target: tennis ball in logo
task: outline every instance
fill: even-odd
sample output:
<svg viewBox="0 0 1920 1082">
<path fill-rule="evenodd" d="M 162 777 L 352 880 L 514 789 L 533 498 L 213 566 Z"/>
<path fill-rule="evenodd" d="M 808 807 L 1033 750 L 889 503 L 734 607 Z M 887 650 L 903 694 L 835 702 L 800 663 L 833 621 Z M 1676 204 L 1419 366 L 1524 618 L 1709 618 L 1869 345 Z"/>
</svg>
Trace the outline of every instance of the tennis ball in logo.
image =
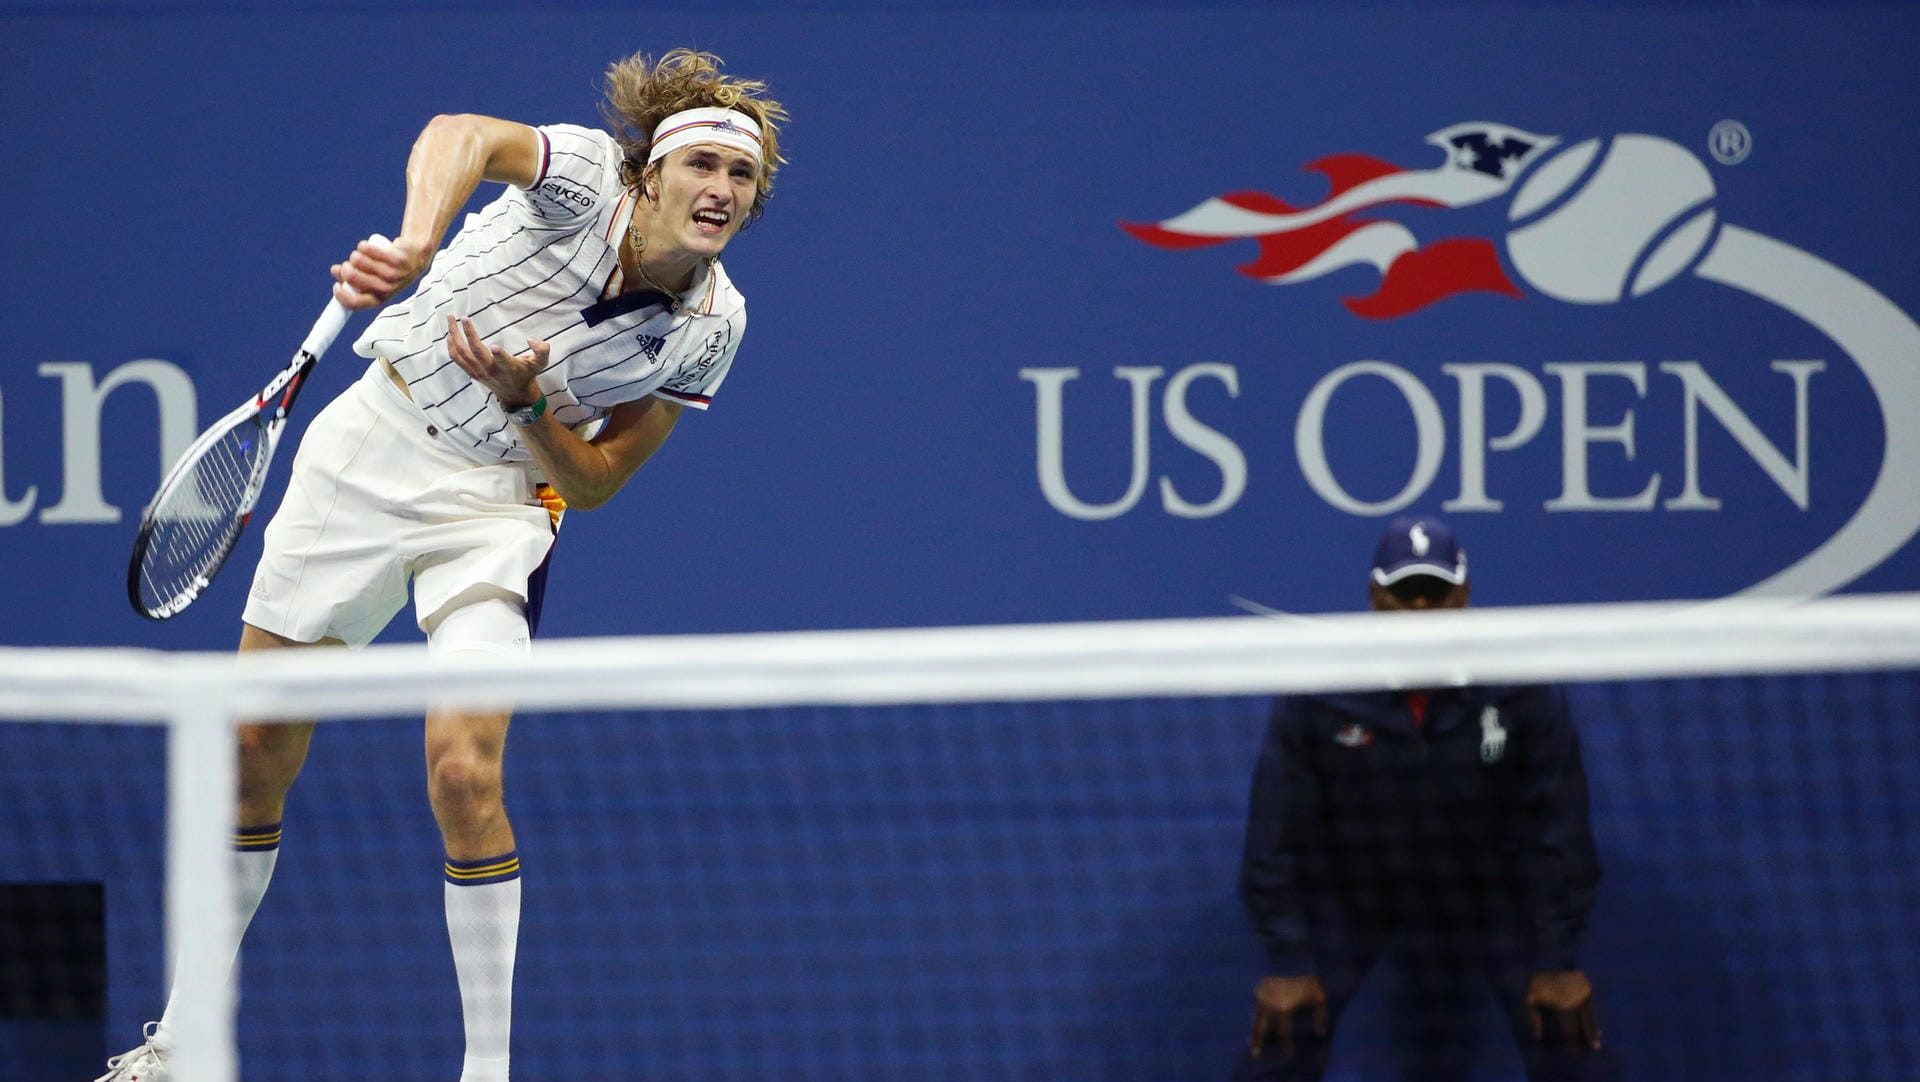
<svg viewBox="0 0 1920 1082">
<path fill-rule="evenodd" d="M 1718 224 L 1711 202 L 1715 190 L 1710 174 L 1694 155 L 1671 141 L 1645 135 L 1622 134 L 1605 141 L 1593 138 L 1560 152 L 1537 167 L 1515 195 L 1508 214 L 1515 226 L 1506 237 L 1511 265 L 1530 286 L 1551 297 L 1572 303 L 1603 304 L 1651 292 L 1690 266 L 1713 239 Z"/>
</svg>

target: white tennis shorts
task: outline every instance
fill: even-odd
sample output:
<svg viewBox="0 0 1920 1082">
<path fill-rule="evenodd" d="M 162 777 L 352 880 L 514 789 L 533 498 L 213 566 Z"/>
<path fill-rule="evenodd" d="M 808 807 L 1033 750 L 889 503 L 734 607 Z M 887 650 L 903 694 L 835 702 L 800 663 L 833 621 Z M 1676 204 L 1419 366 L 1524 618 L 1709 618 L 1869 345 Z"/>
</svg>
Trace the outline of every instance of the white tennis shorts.
<svg viewBox="0 0 1920 1082">
<path fill-rule="evenodd" d="M 336 638 L 358 648 L 372 641 L 405 604 L 411 579 L 417 620 L 439 654 L 452 645 L 435 641 L 440 629 L 482 640 L 453 647 L 514 654 L 526 652 L 528 580 L 546 558 L 555 538 L 555 522 L 536 497 L 534 476 L 526 463 L 477 464 L 464 456 L 390 380 L 377 360 L 364 376 L 318 413 L 301 439 L 283 502 L 264 532 L 264 549 L 243 616 L 245 623 L 299 642 Z M 485 619 L 450 619 L 455 611 L 470 607 L 489 613 Z"/>
</svg>

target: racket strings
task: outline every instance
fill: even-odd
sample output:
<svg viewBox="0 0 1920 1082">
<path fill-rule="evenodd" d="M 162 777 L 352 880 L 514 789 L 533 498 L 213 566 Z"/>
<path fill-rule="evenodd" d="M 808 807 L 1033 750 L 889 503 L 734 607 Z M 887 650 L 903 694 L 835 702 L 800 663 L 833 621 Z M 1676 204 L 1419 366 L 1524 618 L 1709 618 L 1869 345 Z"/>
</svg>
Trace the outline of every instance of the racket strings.
<svg viewBox="0 0 1920 1082">
<path fill-rule="evenodd" d="M 240 424 L 206 447 L 200 457 L 166 488 L 151 512 L 152 532 L 139 566 L 144 600 L 157 607 L 185 594 L 198 593 L 244 525 L 251 493 L 266 465 L 265 434 L 258 422 Z"/>
</svg>

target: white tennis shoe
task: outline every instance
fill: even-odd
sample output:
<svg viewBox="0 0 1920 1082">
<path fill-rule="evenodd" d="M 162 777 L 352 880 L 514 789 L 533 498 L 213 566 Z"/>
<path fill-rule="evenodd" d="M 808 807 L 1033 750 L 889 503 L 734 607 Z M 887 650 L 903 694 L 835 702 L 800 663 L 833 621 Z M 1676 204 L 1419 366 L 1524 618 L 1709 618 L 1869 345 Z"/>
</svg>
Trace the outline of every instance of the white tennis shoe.
<svg viewBox="0 0 1920 1082">
<path fill-rule="evenodd" d="M 93 1082 L 168 1082 L 169 1074 L 166 1057 L 172 1051 L 172 1044 L 157 1022 L 149 1022 L 142 1028 L 146 1039 L 141 1046 L 107 1060 L 108 1071 Z"/>
</svg>

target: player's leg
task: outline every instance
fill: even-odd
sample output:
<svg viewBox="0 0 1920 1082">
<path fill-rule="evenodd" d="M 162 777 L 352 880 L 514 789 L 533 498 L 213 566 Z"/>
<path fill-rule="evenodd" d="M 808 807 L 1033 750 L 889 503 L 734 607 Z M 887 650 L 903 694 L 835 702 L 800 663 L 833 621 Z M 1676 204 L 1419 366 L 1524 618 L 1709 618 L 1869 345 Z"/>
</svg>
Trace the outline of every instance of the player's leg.
<svg viewBox="0 0 1920 1082">
<path fill-rule="evenodd" d="M 507 710 L 444 709 L 429 711 L 426 721 L 426 757 L 429 798 L 446 850 L 444 891 L 447 923 L 461 997 L 466 1041 L 462 1082 L 506 1082 L 510 1049 L 512 983 L 520 912 L 521 884 L 516 845 L 503 796 L 504 751 L 511 713 Z M 426 622 L 431 652 L 437 658 L 479 655 L 516 656 L 526 653 L 527 630 L 524 602 L 503 593 L 481 589 L 463 597 L 460 604 Z"/>
<path fill-rule="evenodd" d="M 315 722 L 296 720 L 238 726 L 238 790 L 235 846 L 240 872 L 236 886 L 239 914 L 235 936 L 243 935 L 269 883 L 278 854 L 285 801 L 306 760 Z M 324 639 L 318 644 L 300 643 L 250 625 L 243 625 L 240 652 L 313 645 L 342 645 L 338 639 Z"/>
<path fill-rule="evenodd" d="M 314 723 L 298 721 L 267 724 L 243 724 L 237 730 L 238 787 L 233 857 L 235 919 L 225 953 L 230 968 L 236 958 L 241 941 L 267 889 L 278 861 L 284 801 L 306 758 Z M 177 1006 L 177 986 L 171 991 L 160 1021 L 147 1025 L 143 1044 L 108 1061 L 108 1071 L 96 1082 L 169 1082 L 168 1057 L 172 1047 L 171 1022 Z M 243 623 L 240 652 L 306 645 Z M 336 646 L 339 640 L 322 640 Z"/>
<path fill-rule="evenodd" d="M 426 733 L 429 796 L 446 848 L 444 900 L 447 924 L 461 997 L 466 1040 L 462 1082 L 504 1082 L 508 1075 L 512 983 L 520 910 L 519 862 L 502 795 L 502 757 L 509 720 L 507 713 L 435 712 L 428 715 Z"/>
<path fill-rule="evenodd" d="M 510 709 L 434 709 L 427 718 L 428 791 L 446 848 L 446 913 L 467 1034 L 463 1082 L 499 1082 L 507 1078 L 510 1043 L 511 992 L 521 901 L 520 866 L 502 795 L 502 766 Z M 517 465 L 478 470 L 463 462 L 416 496 L 409 506 L 422 528 L 402 541 L 414 565 L 414 600 L 433 658 L 523 659 L 528 655 L 547 557 L 557 529 L 551 509 L 537 499 L 533 481 Z"/>
<path fill-rule="evenodd" d="M 242 825 L 279 828 L 286 798 L 306 759 L 314 726 L 311 720 L 238 725 L 238 819 Z M 301 643 L 244 623 L 239 649 L 240 653 L 314 645 L 342 645 L 338 639 L 324 639 L 315 644 Z"/>
<path fill-rule="evenodd" d="M 238 725 L 237 739 L 238 794 L 233 842 L 235 878 L 233 939 L 226 950 L 230 965 L 237 956 L 239 945 L 268 888 L 278 858 L 285 800 L 305 761 L 314 728 L 312 720 Z M 341 645 L 339 640 L 327 639 L 316 644 L 300 643 L 244 623 L 239 652 L 317 645 Z M 164 1029 L 175 1004 L 171 995 L 161 1024 Z"/>
</svg>

